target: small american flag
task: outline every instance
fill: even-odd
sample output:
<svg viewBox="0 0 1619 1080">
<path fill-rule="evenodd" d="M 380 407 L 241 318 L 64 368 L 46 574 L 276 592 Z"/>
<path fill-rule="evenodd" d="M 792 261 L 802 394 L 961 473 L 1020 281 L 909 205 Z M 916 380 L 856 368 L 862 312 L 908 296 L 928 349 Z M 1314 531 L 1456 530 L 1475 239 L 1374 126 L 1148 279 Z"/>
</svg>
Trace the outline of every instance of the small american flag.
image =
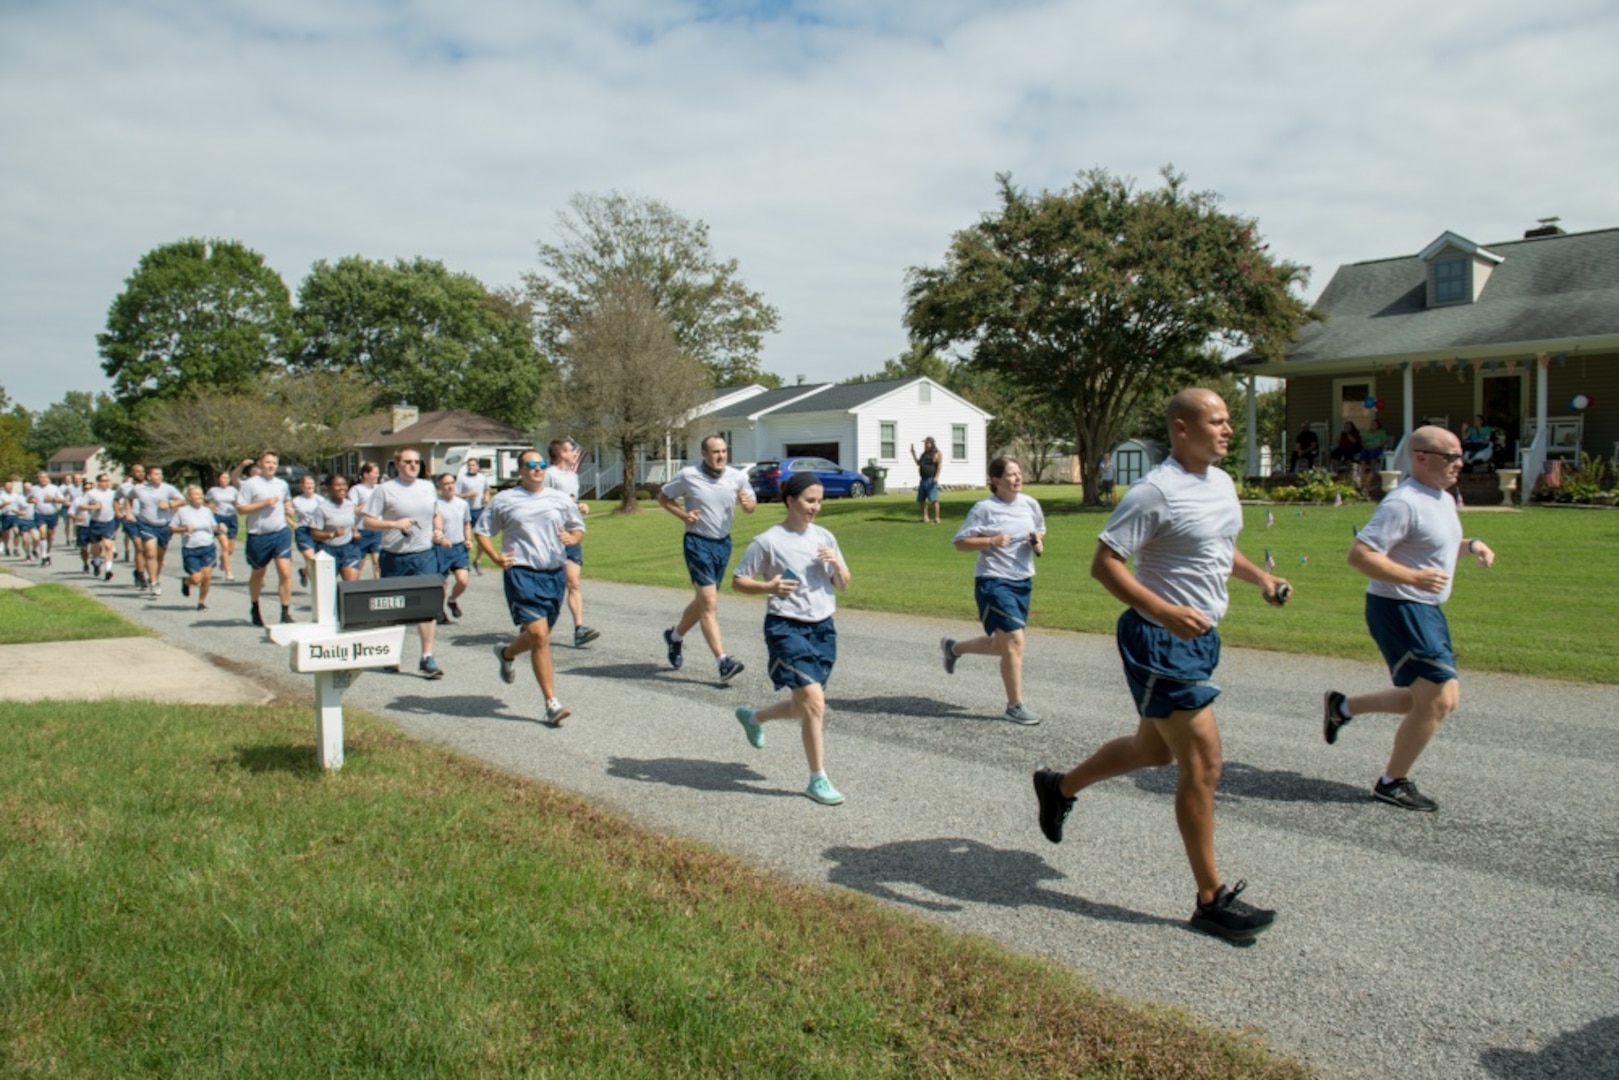
<svg viewBox="0 0 1619 1080">
<path fill-rule="evenodd" d="M 1264 564 L 1266 574 L 1273 574 L 1276 564 L 1271 551 L 1267 548 L 1265 551 Z"/>
<path fill-rule="evenodd" d="M 1274 514 L 1271 510 L 1267 509 L 1266 516 L 1266 527 L 1269 528 L 1273 527 L 1275 523 L 1275 519 Z"/>
<path fill-rule="evenodd" d="M 1455 499 L 1458 509 L 1462 508 L 1464 505 L 1464 499 L 1459 485 L 1456 490 L 1456 494 Z"/>
<path fill-rule="evenodd" d="M 1340 508 L 1343 506 L 1343 498 L 1341 492 L 1335 494 L 1335 499 L 1334 506 Z"/>
</svg>

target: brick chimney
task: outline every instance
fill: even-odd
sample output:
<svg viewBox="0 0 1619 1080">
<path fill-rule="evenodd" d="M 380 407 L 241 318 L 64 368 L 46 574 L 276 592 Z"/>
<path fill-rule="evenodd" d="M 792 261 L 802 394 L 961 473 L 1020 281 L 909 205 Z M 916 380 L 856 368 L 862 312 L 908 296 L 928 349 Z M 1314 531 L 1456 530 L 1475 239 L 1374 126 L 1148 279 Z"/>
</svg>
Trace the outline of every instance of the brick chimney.
<svg viewBox="0 0 1619 1080">
<path fill-rule="evenodd" d="M 399 404 L 392 407 L 392 432 L 397 433 L 415 424 L 419 418 L 419 411 L 417 407 L 405 404 Z"/>
</svg>

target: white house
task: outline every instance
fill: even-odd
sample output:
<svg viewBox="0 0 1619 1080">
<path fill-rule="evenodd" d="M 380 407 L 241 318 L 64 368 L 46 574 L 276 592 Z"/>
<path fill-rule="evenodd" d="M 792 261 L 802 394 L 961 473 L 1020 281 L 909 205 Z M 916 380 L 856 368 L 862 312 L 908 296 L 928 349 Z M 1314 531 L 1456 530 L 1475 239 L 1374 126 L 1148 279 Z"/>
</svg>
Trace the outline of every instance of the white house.
<svg viewBox="0 0 1619 1080">
<path fill-rule="evenodd" d="M 643 482 L 659 483 L 671 470 L 698 459 L 700 441 L 709 434 L 722 434 L 731 447 L 731 460 L 739 466 L 791 456 L 819 456 L 855 470 L 874 463 L 887 469 L 889 489 L 914 489 L 920 479 L 910 449 L 920 450 L 925 437 L 932 436 L 944 456 L 939 480 L 946 486 L 982 486 L 987 472 L 987 423 L 992 416 L 926 376 L 851 384 L 818 383 L 768 389 L 757 384 L 722 389 L 692 416 L 687 437 L 663 447 L 648 447 L 636 473 Z M 615 454 L 605 453 L 598 465 L 604 490 L 617 483 L 622 471 Z M 594 470 L 580 478 L 589 491 Z"/>
<path fill-rule="evenodd" d="M 93 478 L 103 472 L 108 473 L 115 483 L 123 480 L 123 469 L 107 456 L 105 448 L 100 446 L 65 447 L 52 454 L 46 464 L 46 469 L 53 483 L 60 481 L 69 475 L 80 474 Z"/>
</svg>

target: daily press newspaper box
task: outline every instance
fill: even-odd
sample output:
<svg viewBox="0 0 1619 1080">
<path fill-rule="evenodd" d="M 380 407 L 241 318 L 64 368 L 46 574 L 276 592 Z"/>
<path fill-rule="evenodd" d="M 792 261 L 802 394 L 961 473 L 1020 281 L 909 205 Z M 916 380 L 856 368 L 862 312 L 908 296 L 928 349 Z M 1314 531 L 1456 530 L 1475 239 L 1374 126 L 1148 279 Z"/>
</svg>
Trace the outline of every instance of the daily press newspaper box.
<svg viewBox="0 0 1619 1080">
<path fill-rule="evenodd" d="M 323 769 L 340 769 L 343 758 L 342 692 L 365 670 L 400 666 L 407 625 L 436 619 L 444 600 L 442 580 L 430 575 L 367 581 L 336 582 L 335 561 L 323 551 L 315 556 L 312 595 L 312 622 L 297 624 L 275 624 L 265 629 L 272 642 L 289 647 L 291 670 L 314 676 L 318 757 Z"/>
<path fill-rule="evenodd" d="M 444 595 L 442 579 L 433 575 L 418 575 L 407 577 L 337 582 L 337 622 L 345 630 L 418 623 L 435 620 L 439 615 L 443 605 Z"/>
</svg>

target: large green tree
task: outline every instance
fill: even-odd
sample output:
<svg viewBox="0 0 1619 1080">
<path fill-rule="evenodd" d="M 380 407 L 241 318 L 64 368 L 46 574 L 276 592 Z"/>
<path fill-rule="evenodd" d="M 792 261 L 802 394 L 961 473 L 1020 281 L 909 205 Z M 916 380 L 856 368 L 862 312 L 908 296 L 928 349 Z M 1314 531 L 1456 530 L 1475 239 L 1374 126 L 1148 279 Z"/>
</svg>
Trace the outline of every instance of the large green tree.
<svg viewBox="0 0 1619 1080">
<path fill-rule="evenodd" d="M 690 414 L 711 395 L 707 368 L 682 350 L 671 326 L 644 285 L 630 277 L 604 283 L 591 306 L 578 321 L 567 342 L 559 379 L 554 387 L 553 414 L 573 426 L 583 442 L 607 444 L 619 451 L 623 462 L 623 484 L 619 510 L 626 513 L 637 512 L 635 465 L 639 447 L 661 444 L 668 434 L 683 435 Z"/>
<path fill-rule="evenodd" d="M 1219 349 L 1250 348 L 1267 357 L 1278 356 L 1311 312 L 1299 295 L 1307 269 L 1270 256 L 1253 220 L 1223 212 L 1217 195 L 1187 190 L 1183 177 L 1166 167 L 1161 188 L 1145 191 L 1100 169 L 1084 173 L 1065 191 L 1030 193 L 1015 187 L 1007 175 L 998 176 L 1000 206 L 977 224 L 954 235 L 942 266 L 909 270 L 905 321 L 914 339 L 935 348 L 959 347 L 971 367 L 997 374 L 1018 393 L 1045 399 L 1066 418 L 1084 468 L 1087 502 L 1097 502 L 1100 455 L 1123 437 L 1144 403 L 1165 390 L 1219 375 Z"/>
<path fill-rule="evenodd" d="M 525 285 L 536 312 L 540 345 L 554 362 L 562 356 L 569 340 L 604 290 L 628 279 L 639 283 L 667 321 L 682 352 L 704 363 L 715 386 L 764 381 L 759 365 L 764 336 L 778 328 L 778 312 L 741 281 L 736 260 L 721 261 L 712 251 L 706 223 L 687 219 L 662 202 L 615 193 L 603 195 L 577 193 L 558 216 L 557 241 L 538 244 L 540 271 L 525 275 Z"/>
<path fill-rule="evenodd" d="M 176 397 L 195 385 L 229 391 L 244 390 L 256 380 L 281 369 L 297 345 L 289 289 L 260 254 L 235 241 L 192 238 L 156 248 L 144 255 L 109 310 L 106 331 L 97 336 L 104 372 L 113 379 L 115 399 L 136 421 L 147 402 Z M 139 445 L 110 445 L 115 456 L 127 462 L 139 456 Z M 120 428 L 126 434 L 139 430 L 135 423 Z"/>
<path fill-rule="evenodd" d="M 0 386 L 0 482 L 16 477 L 32 477 L 42 460 L 25 448 L 32 422 L 32 416 L 26 408 L 19 404 L 13 406 L 4 388 Z"/>
<path fill-rule="evenodd" d="M 372 388 L 376 404 L 407 402 L 426 410 L 465 408 L 519 427 L 533 423 L 547 368 L 534 342 L 532 313 L 524 297 L 512 290 L 492 293 L 472 275 L 450 271 L 440 262 L 419 257 L 389 264 L 353 256 L 331 263 L 318 261 L 298 289 L 298 321 L 303 345 L 295 361 L 303 369 L 353 372 Z"/>
</svg>

